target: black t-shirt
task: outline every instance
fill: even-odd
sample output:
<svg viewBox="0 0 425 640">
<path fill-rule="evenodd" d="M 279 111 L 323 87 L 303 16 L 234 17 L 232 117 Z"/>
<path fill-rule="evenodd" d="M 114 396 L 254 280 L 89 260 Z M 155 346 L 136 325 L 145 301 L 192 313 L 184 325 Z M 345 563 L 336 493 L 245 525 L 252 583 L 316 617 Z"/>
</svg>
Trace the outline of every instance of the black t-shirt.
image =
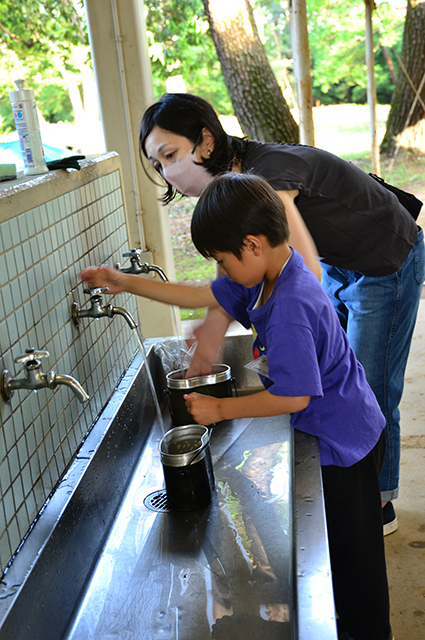
<svg viewBox="0 0 425 640">
<path fill-rule="evenodd" d="M 242 170 L 263 176 L 275 190 L 300 190 L 295 202 L 315 242 L 322 261 L 336 267 L 358 271 L 368 276 L 379 276 L 391 274 L 400 268 L 415 243 L 418 228 L 411 215 L 399 202 L 396 196 L 356 166 L 328 152 L 310 146 L 252 142 L 247 143 L 242 163 Z"/>
</svg>

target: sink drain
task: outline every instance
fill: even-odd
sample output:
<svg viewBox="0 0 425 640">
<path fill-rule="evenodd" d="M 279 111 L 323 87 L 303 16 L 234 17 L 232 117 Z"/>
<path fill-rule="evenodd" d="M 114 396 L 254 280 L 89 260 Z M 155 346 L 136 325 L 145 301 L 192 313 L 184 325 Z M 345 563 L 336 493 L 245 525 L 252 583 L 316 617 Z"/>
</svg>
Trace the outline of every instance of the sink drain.
<svg viewBox="0 0 425 640">
<path fill-rule="evenodd" d="M 154 492 L 145 497 L 143 502 L 146 507 L 151 510 L 157 512 L 168 512 L 171 510 L 168 504 L 167 498 L 167 494 L 165 489 L 161 489 Z"/>
</svg>

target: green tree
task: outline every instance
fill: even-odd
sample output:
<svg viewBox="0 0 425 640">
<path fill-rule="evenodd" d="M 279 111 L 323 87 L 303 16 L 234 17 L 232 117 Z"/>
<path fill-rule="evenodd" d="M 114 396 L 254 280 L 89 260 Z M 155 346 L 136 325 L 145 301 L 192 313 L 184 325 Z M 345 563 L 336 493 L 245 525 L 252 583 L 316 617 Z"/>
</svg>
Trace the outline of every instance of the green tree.
<svg viewBox="0 0 425 640">
<path fill-rule="evenodd" d="M 212 40 L 208 33 L 208 23 L 205 16 L 202 0 L 145 0 L 144 6 L 155 94 L 157 98 L 166 91 L 166 79 L 176 75 L 182 75 L 188 91 L 202 97 L 213 104 L 219 112 L 226 115 L 232 113 L 232 107 Z"/>
<path fill-rule="evenodd" d="M 397 145 L 412 149 L 416 149 L 423 153 L 425 152 L 425 46 L 425 2 L 421 0 L 408 0 L 403 39 L 402 56 L 402 65 L 399 69 L 396 86 L 393 96 L 385 134 L 380 150 L 389 154 L 393 153 Z M 411 84 L 417 89 L 422 88 L 418 100 Z"/>
<path fill-rule="evenodd" d="M 347 5 L 346 0 L 307 0 L 309 40 L 314 98 L 325 104 L 344 102 L 353 102 L 364 103 L 366 99 L 365 33 L 365 15 L 364 0 L 355 0 Z M 275 0 L 256 0 L 253 5 L 260 36 L 272 67 L 283 90 L 288 92 L 288 100 L 290 93 L 289 84 L 293 87 L 293 65 L 290 32 L 290 19 L 289 0 L 279 2 Z M 376 4 L 380 13 L 375 15 L 375 68 L 378 102 L 389 103 L 394 87 L 394 66 L 397 60 L 393 49 L 400 50 L 403 26 L 403 18 L 390 2 L 383 1 Z"/>
<path fill-rule="evenodd" d="M 46 0 L 42 3 L 34 0 L 0 0 L 0 126 L 6 132 L 14 129 L 13 119 L 8 97 L 9 91 L 14 89 L 13 79 L 24 76 L 27 80 L 27 86 L 34 89 L 38 106 L 47 121 L 71 120 L 73 116 L 73 106 L 70 97 L 70 77 L 66 77 L 68 73 L 81 73 L 81 65 L 89 64 L 90 60 L 82 0 Z M 85 53 L 82 61 L 81 50 L 77 51 L 80 46 Z"/>
<path fill-rule="evenodd" d="M 308 0 L 310 50 L 312 62 L 313 90 L 315 97 L 324 103 L 347 102 L 366 103 L 365 24 L 365 8 L 363 0 L 357 0 L 348 4 L 343 0 Z M 394 87 L 390 69 L 382 52 L 382 30 L 385 29 L 386 53 L 401 39 L 403 21 L 396 12 L 392 4 L 382 2 L 378 4 L 380 18 L 375 17 L 375 73 L 378 101 L 388 103 Z"/>
<path fill-rule="evenodd" d="M 263 141 L 270 141 L 296 143 L 299 139 L 298 127 L 285 100 L 268 61 L 263 45 L 260 39 L 252 8 L 248 0 L 234 0 L 226 5 L 220 0 L 203 0 L 212 36 L 225 80 L 236 114 L 243 130 L 249 137 Z"/>
</svg>

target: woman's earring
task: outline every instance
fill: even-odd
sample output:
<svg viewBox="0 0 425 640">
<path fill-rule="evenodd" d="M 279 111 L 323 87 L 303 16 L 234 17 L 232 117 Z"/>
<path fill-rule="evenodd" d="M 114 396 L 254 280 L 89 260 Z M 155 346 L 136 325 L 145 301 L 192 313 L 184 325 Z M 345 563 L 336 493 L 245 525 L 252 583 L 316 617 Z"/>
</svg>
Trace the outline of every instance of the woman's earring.
<svg viewBox="0 0 425 640">
<path fill-rule="evenodd" d="M 209 148 L 207 151 L 209 158 L 211 155 L 211 151 Z"/>
</svg>

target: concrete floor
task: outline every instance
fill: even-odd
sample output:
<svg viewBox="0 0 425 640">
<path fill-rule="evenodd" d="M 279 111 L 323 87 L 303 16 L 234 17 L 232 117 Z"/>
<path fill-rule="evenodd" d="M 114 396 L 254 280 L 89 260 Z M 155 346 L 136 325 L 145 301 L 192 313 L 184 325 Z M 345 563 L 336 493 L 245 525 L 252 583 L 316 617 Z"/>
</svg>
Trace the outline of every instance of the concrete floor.
<svg viewBox="0 0 425 640">
<path fill-rule="evenodd" d="M 401 407 L 401 426 L 402 432 L 400 480 L 400 490 L 398 499 L 393 501 L 400 528 L 395 532 L 385 537 L 388 575 L 390 588 L 392 628 L 396 640 L 425 640 L 425 391 L 424 380 L 425 356 L 425 286 L 424 288 L 405 378 L 405 387 Z M 417 223 L 425 230 L 425 210 L 424 206 Z M 415 194 L 425 202 L 425 192 Z"/>
<path fill-rule="evenodd" d="M 425 349 L 425 299 L 422 298 L 405 379 L 405 388 L 401 406 L 402 443 L 401 447 L 400 490 L 398 499 L 394 501 L 399 527 L 397 531 L 385 537 L 388 575 L 390 588 L 392 627 L 396 640 L 425 640 L 425 392 L 424 383 Z"/>
</svg>

